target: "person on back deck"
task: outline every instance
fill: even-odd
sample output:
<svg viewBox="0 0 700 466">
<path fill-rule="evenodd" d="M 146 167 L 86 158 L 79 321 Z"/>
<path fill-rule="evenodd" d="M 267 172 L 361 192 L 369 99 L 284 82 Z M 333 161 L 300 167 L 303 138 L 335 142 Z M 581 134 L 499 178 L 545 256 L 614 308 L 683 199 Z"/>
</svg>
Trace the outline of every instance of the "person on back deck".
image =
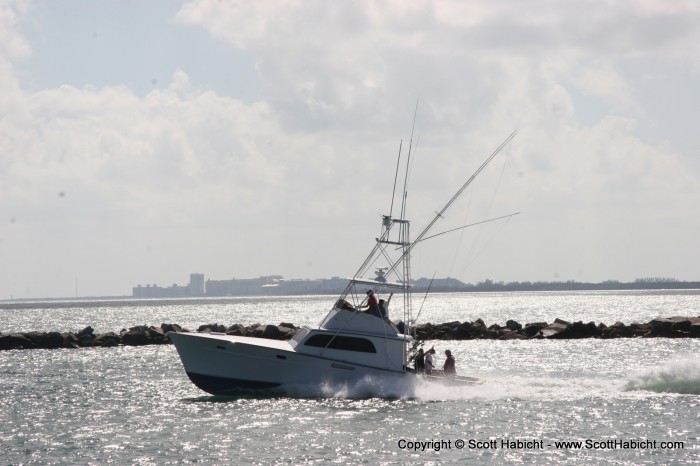
<svg viewBox="0 0 700 466">
<path fill-rule="evenodd" d="M 388 319 L 388 309 L 393 293 L 391 293 L 387 301 L 380 299 L 378 303 L 379 310 L 382 318 Z"/>
<path fill-rule="evenodd" d="M 432 373 L 435 368 L 434 363 L 434 359 L 433 354 L 434 356 L 435 352 L 434 348 L 430 348 L 425 355 L 424 362 L 425 369 L 425 373 L 429 375 L 432 374 Z"/>
<path fill-rule="evenodd" d="M 452 376 L 456 375 L 456 363 L 455 359 L 451 354 L 451 350 L 445 350 L 446 359 L 444 363 L 443 370 L 444 375 L 448 376 Z"/>
<path fill-rule="evenodd" d="M 416 353 L 414 366 L 416 374 L 417 373 L 421 373 L 425 372 L 425 354 L 423 348 L 419 348 L 418 352 Z"/>
<path fill-rule="evenodd" d="M 381 312 L 376 298 L 372 290 L 369 290 L 366 292 L 368 296 L 366 305 L 361 307 L 362 309 L 367 308 L 367 313 L 374 315 L 381 318 Z"/>
</svg>

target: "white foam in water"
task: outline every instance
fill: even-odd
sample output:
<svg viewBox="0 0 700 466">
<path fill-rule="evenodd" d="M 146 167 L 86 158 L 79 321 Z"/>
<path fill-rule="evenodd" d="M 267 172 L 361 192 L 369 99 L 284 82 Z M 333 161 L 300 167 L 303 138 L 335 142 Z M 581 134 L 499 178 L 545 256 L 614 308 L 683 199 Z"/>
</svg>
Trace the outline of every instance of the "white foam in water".
<svg viewBox="0 0 700 466">
<path fill-rule="evenodd" d="M 649 369 L 632 377 L 628 382 L 626 386 L 626 390 L 644 390 L 662 393 L 693 394 L 700 394 L 700 361 L 696 360 L 685 359 L 671 362 L 661 367 Z"/>
<path fill-rule="evenodd" d="M 555 399 L 561 400 L 570 399 L 578 399 L 586 397 L 607 396 L 619 389 L 619 385 L 614 381 L 599 379 L 564 379 L 540 377 L 504 376 L 482 378 L 480 384 L 461 386 L 449 386 L 434 382 L 418 381 L 416 385 L 416 398 L 426 400 L 461 400 L 465 399 L 480 400 L 533 400 L 542 399 L 546 400 Z"/>
<path fill-rule="evenodd" d="M 400 399 L 411 398 L 415 398 L 413 384 L 407 379 L 387 379 L 367 376 L 357 381 L 350 383 L 326 383 L 319 385 L 313 384 L 285 385 L 279 389 L 287 396 L 306 398 L 304 397 L 313 397 L 360 399 L 375 398 Z"/>
<path fill-rule="evenodd" d="M 620 391 L 619 382 L 599 379 L 560 379 L 539 377 L 535 378 L 510 376 L 499 378 L 482 378 L 478 384 L 461 386 L 453 386 L 422 379 L 382 379 L 371 377 L 366 377 L 356 382 L 346 384 L 298 385 L 286 385 L 281 390 L 286 396 L 297 397 L 314 397 L 360 399 L 375 398 L 398 399 L 416 399 L 428 401 L 455 400 L 544 399 L 572 399 L 591 396 L 608 396 L 612 393 Z"/>
</svg>

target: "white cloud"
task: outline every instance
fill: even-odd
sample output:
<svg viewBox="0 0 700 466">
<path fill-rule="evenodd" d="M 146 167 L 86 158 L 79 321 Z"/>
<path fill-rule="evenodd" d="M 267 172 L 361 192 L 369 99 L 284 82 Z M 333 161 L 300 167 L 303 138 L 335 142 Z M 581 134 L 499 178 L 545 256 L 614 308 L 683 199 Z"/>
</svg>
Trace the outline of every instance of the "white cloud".
<svg viewBox="0 0 700 466">
<path fill-rule="evenodd" d="M 26 14 L 29 9 L 28 2 L 23 0 L 4 0 L 0 5 L 0 56 L 5 60 L 15 60 L 27 58 L 31 53 L 31 48 L 20 32 L 20 25 L 21 17 Z"/>
<path fill-rule="evenodd" d="M 0 296 L 58 294 L 49 277 L 69 274 L 60 287 L 64 291 L 75 275 L 91 275 L 94 294 L 123 294 L 135 283 L 184 281 L 188 272 L 201 271 L 214 278 L 276 273 L 298 278 L 350 274 L 378 226 L 371 221 L 388 210 L 400 137 L 405 158 L 415 102 L 419 98 L 415 156 L 409 193 L 411 215 L 417 223 L 433 213 L 513 128 L 520 130 L 504 167 L 499 162 L 483 177 L 490 185 L 477 187 L 448 220 L 465 224 L 465 210 L 491 216 L 522 210 L 503 233 L 485 229 L 481 241 L 490 244 L 475 267 L 453 266 L 463 280 L 626 279 L 665 273 L 662 261 L 675 251 L 648 246 L 657 238 L 687 249 L 687 231 L 697 231 L 700 167 L 688 165 L 693 150 L 657 144 L 669 135 L 645 133 L 656 113 L 638 69 L 651 69 L 660 57 L 676 66 L 657 73 L 679 73 L 683 84 L 696 72 L 699 16 L 695 2 L 570 2 L 565 9 L 556 2 L 240 2 L 197 1 L 186 4 L 174 18 L 176 25 L 199 28 L 252 56 L 263 92 L 258 99 L 224 97 L 201 85 L 182 68 L 145 96 L 124 85 L 86 86 L 70 83 L 41 90 L 24 88 L 15 65 L 28 57 L 32 48 L 20 28 L 32 10 L 21 2 L 5 3 L 0 21 L 2 61 L 0 65 L 0 208 L 6 225 L 0 231 L 0 250 L 22 274 L 0 276 Z M 429 275 L 455 259 L 442 241 L 419 260 Z M 690 267 L 677 263 L 668 274 L 696 280 Z M 35 263 L 42 263 L 47 277 L 26 286 Z M 679 96 L 695 89 L 678 88 Z"/>
</svg>

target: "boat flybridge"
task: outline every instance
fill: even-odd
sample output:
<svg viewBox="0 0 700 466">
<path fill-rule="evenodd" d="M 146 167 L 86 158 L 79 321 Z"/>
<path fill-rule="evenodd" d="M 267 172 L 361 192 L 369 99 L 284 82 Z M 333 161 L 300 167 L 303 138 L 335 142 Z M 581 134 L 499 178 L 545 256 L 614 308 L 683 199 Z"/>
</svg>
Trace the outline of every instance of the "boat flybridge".
<svg viewBox="0 0 700 466">
<path fill-rule="evenodd" d="M 412 335 L 411 251 L 426 235 L 447 209 L 503 147 L 514 137 L 513 132 L 482 165 L 433 219 L 415 240 L 411 240 L 409 220 L 388 215 L 382 217 L 381 232 L 368 256 L 319 325 L 301 327 L 290 341 L 228 335 L 221 333 L 169 333 L 191 381 L 202 390 L 215 395 L 235 394 L 244 391 L 285 391 L 296 386 L 350 384 L 370 377 L 380 383 L 396 380 L 414 382 L 419 377 L 458 385 L 476 383 L 475 378 L 454 376 L 450 377 L 418 374 L 409 366 L 415 345 Z M 385 313 L 377 312 L 376 294 L 387 299 L 383 308 L 400 323 L 396 326 Z M 366 277 L 374 271 L 375 277 Z"/>
</svg>

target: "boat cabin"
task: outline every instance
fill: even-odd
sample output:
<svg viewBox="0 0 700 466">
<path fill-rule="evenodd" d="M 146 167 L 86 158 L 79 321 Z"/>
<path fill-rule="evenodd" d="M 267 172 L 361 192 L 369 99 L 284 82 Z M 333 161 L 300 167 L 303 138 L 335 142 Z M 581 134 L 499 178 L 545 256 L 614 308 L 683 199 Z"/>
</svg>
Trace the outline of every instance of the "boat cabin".
<svg viewBox="0 0 700 466">
<path fill-rule="evenodd" d="M 355 310 L 343 300 L 339 300 L 318 328 L 302 327 L 290 342 L 296 352 L 332 359 L 338 361 L 397 371 L 404 371 L 405 345 L 412 338 L 398 333 L 396 326 L 389 321 L 371 314 Z"/>
</svg>

